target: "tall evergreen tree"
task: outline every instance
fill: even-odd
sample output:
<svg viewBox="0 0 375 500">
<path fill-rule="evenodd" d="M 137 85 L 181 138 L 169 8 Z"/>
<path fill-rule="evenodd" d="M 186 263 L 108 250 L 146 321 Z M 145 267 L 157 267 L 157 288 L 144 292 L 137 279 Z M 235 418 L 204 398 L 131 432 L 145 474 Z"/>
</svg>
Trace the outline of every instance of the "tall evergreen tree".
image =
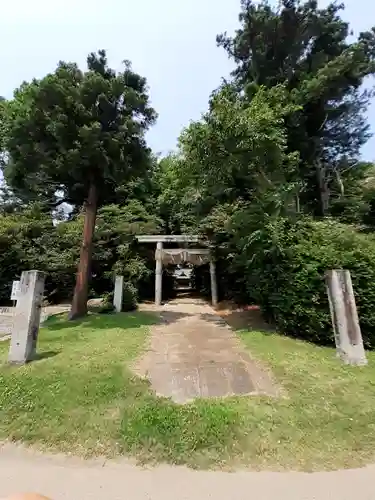
<svg viewBox="0 0 375 500">
<path fill-rule="evenodd" d="M 319 10 L 317 1 L 282 0 L 278 7 L 272 7 L 266 0 L 258 4 L 250 0 L 241 0 L 240 27 L 232 38 L 225 33 L 217 37 L 218 43 L 237 64 L 232 76 L 237 89 L 251 94 L 257 86 L 272 87 L 281 83 L 286 85 L 292 99 L 302 107 L 287 119 L 289 150 L 300 152 L 301 202 L 317 214 L 324 215 L 328 212 L 330 203 L 330 189 L 333 183 L 341 179 L 343 171 L 357 163 L 360 147 L 369 139 L 369 129 L 365 117 L 365 113 L 371 93 L 362 87 L 364 79 L 375 72 L 375 29 L 360 34 L 357 40 L 349 42 L 348 38 L 351 33 L 348 24 L 339 17 L 344 4 L 333 3 Z"/>
<path fill-rule="evenodd" d="M 24 84 L 16 91 L 12 100 L 6 102 L 2 114 L 2 149 L 6 152 L 3 170 L 7 182 L 17 197 L 36 200 L 53 207 L 65 202 L 84 207 L 85 216 L 81 251 L 71 312 L 71 319 L 86 314 L 93 238 L 98 207 L 114 200 L 117 186 L 124 185 L 148 170 L 151 162 L 150 153 L 145 141 L 145 132 L 156 118 L 154 110 L 149 106 L 146 79 L 132 71 L 130 63 L 126 61 L 124 71 L 117 73 L 109 67 L 105 51 L 89 54 L 87 61 L 88 71 L 82 72 L 76 64 L 60 62 L 56 71 L 39 80 Z"/>
</svg>

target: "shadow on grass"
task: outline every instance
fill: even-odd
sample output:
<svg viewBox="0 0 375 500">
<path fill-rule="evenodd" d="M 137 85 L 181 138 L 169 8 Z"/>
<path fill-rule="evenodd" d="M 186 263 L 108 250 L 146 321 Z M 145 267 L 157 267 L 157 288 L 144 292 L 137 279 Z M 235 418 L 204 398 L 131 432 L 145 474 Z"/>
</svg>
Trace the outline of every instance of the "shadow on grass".
<svg viewBox="0 0 375 500">
<path fill-rule="evenodd" d="M 241 330 L 245 330 L 261 332 L 267 334 L 277 334 L 275 326 L 267 323 L 263 318 L 260 310 L 256 309 L 249 310 L 235 310 L 229 311 L 222 313 L 218 312 L 218 314 L 232 329 L 236 331 Z"/>
<path fill-rule="evenodd" d="M 302 335 L 295 334 L 297 335 L 283 333 L 274 325 L 267 323 L 262 316 L 260 309 L 251 309 L 247 310 L 233 310 L 220 315 L 234 331 L 241 331 L 241 334 L 245 336 L 251 336 L 252 332 L 259 332 L 266 336 L 274 336 L 290 338 L 290 339 L 317 347 L 328 348 L 334 347 L 334 340 L 333 336 L 322 342 L 318 340 L 310 339 Z"/>
<path fill-rule="evenodd" d="M 78 326 L 82 326 L 86 329 L 91 329 L 95 330 L 102 329 L 108 330 L 109 329 L 116 328 L 126 329 L 152 325 L 158 323 L 158 318 L 155 314 L 144 312 L 135 311 L 133 312 L 124 313 L 98 314 L 89 314 L 83 318 L 75 320 L 68 320 L 66 313 L 62 313 L 49 317 L 44 324 L 44 328 L 49 331 L 56 331 L 68 328 L 70 329 Z"/>
<path fill-rule="evenodd" d="M 52 351 L 37 352 L 33 357 L 31 361 L 33 362 L 51 358 L 56 356 L 60 354 L 62 352 L 60 351 L 56 351 L 50 350 Z"/>
</svg>

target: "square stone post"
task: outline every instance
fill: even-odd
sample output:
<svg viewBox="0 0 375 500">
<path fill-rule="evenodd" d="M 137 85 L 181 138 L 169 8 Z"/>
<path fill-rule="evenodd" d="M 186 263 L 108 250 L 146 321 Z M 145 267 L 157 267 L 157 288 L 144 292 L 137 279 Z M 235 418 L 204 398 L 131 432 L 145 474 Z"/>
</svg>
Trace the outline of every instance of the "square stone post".
<svg viewBox="0 0 375 500">
<path fill-rule="evenodd" d="M 216 265 L 214 261 L 210 259 L 210 269 L 211 287 L 212 306 L 217 308 L 218 302 L 218 293 L 217 289 L 216 270 Z"/>
<path fill-rule="evenodd" d="M 363 344 L 362 334 L 361 333 L 353 288 L 350 273 L 348 270 L 337 269 L 339 270 L 331 270 L 326 273 L 326 283 L 336 347 L 337 354 L 344 363 L 354 365 L 363 365 L 367 364 L 367 360 Z"/>
<path fill-rule="evenodd" d="M 32 360 L 36 353 L 37 340 L 39 329 L 41 310 L 43 298 L 45 277 L 44 273 L 34 270 L 23 272 L 20 281 L 20 289 L 19 296 L 15 310 L 14 322 L 10 345 L 9 355 L 8 359 L 10 363 L 22 364 Z"/>
<path fill-rule="evenodd" d="M 122 276 L 116 276 L 115 279 L 114 297 L 113 302 L 116 312 L 121 312 L 122 310 L 123 295 L 123 291 L 124 277 Z"/>
<path fill-rule="evenodd" d="M 155 278 L 155 305 L 160 306 L 162 302 L 162 260 L 163 242 L 157 242 L 157 248 L 155 254 L 156 263 Z"/>
</svg>

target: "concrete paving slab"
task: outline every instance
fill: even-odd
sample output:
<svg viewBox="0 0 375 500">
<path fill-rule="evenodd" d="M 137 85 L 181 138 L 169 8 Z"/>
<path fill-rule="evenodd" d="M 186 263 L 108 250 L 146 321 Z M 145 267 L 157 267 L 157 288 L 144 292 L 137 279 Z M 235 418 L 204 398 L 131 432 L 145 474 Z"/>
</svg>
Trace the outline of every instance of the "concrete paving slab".
<svg viewBox="0 0 375 500">
<path fill-rule="evenodd" d="M 161 318 L 161 324 L 152 327 L 149 349 L 136 364 L 135 370 L 138 375 L 148 378 L 156 394 L 167 397 L 180 404 L 187 403 L 197 398 L 206 398 L 249 395 L 262 393 L 275 396 L 277 392 L 268 373 L 260 369 L 244 348 L 240 341 L 224 320 L 216 315 L 215 311 L 203 300 L 189 298 L 175 300 L 157 309 Z"/>
</svg>

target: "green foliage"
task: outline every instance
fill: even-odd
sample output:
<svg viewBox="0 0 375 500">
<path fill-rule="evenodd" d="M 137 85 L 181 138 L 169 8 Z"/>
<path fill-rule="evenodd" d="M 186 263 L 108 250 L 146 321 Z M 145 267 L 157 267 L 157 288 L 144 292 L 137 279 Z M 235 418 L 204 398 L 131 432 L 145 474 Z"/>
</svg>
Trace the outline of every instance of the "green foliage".
<svg viewBox="0 0 375 500">
<path fill-rule="evenodd" d="M 12 281 L 19 278 L 23 270 L 37 269 L 46 272 L 46 279 L 45 292 L 48 299 L 52 302 L 60 301 L 68 297 L 71 293 L 75 278 L 75 271 L 79 253 L 79 245 L 82 228 L 81 220 L 72 221 L 54 226 L 51 217 L 40 211 L 39 206 L 35 205 L 20 213 L 0 215 L 0 243 L 1 247 L 0 262 L 1 267 L 0 276 L 0 300 L 3 304 L 9 300 Z"/>
<path fill-rule="evenodd" d="M 349 26 L 340 17 L 342 6 L 336 4 L 319 10 L 316 2 L 281 1 L 281 7 L 273 8 L 266 1 L 256 5 L 249 0 L 243 0 L 239 28 L 233 38 L 222 36 L 217 40 L 237 63 L 232 82 L 223 84 L 211 97 L 209 110 L 199 122 L 193 123 L 182 132 L 179 142 L 179 151 L 160 162 L 158 173 L 160 214 L 165 218 L 167 230 L 195 231 L 210 240 L 217 261 L 219 296 L 247 303 L 259 302 L 266 316 L 276 322 L 285 333 L 324 343 L 333 340 L 324 282 L 324 272 L 331 267 L 346 267 L 352 271 L 361 313 L 361 322 L 367 346 L 375 347 L 375 338 L 371 331 L 373 320 L 370 305 L 373 301 L 371 286 L 365 287 L 363 282 L 373 254 L 372 240 L 337 222 L 314 223 L 299 220 L 301 211 L 323 216 L 331 214 L 342 222 L 358 225 L 372 224 L 373 191 L 367 182 L 372 166 L 358 160 L 360 148 L 369 137 L 364 113 L 370 94 L 360 90 L 363 79 L 375 71 L 375 30 L 360 35 L 357 41 L 348 42 Z M 202 268 L 195 270 L 194 280 L 201 292 L 207 292 L 207 271 Z M 360 255 L 356 264 L 352 257 L 353 253 Z"/>
<path fill-rule="evenodd" d="M 157 202 L 156 207 L 159 214 L 163 221 L 163 228 L 166 234 L 173 233 L 179 234 L 186 232 L 186 229 L 194 225 L 195 221 L 192 209 L 192 201 L 196 201 L 195 191 L 195 187 L 191 180 L 191 172 L 186 168 L 186 164 L 179 154 L 172 154 L 160 160 L 155 170 L 154 175 L 157 197 Z"/>
<path fill-rule="evenodd" d="M 148 297 L 153 287 L 152 283 L 154 270 L 154 249 L 148 245 L 139 245 L 135 240 L 135 234 L 154 234 L 160 232 L 161 221 L 156 215 L 148 210 L 140 201 L 134 200 L 123 206 L 111 205 L 102 207 L 98 212 L 92 268 L 94 277 L 91 284 L 96 284 L 94 288 L 99 295 L 113 286 L 113 274 L 124 276 L 124 280 L 136 288 L 138 297 L 142 299 Z M 103 284 L 103 288 L 98 287 L 98 279 Z"/>
<path fill-rule="evenodd" d="M 210 111 L 201 122 L 193 123 L 182 134 L 180 140 L 182 154 L 190 173 L 189 177 L 202 196 L 210 196 L 212 204 L 233 202 L 239 199 L 248 200 L 260 195 L 269 190 L 276 190 L 293 179 L 298 162 L 298 156 L 293 153 L 287 153 L 287 140 L 284 128 L 285 117 L 297 108 L 288 101 L 288 95 L 284 88 L 279 86 L 269 90 L 261 88 L 257 91 L 250 102 L 245 98 L 236 94 L 231 86 L 227 86 L 213 97 Z"/>
<path fill-rule="evenodd" d="M 305 210 L 325 216 L 330 209 L 331 187 L 345 162 L 352 168 L 356 168 L 360 148 L 370 136 L 365 112 L 372 93 L 361 88 L 364 79 L 375 72 L 375 29 L 360 34 L 357 40 L 349 41 L 350 31 L 349 25 L 339 16 L 344 4 L 334 3 L 319 9 L 317 1 L 282 0 L 279 5 L 271 6 L 268 1 L 255 2 L 248 0 L 241 0 L 240 27 L 232 38 L 225 33 L 216 39 L 236 64 L 233 77 L 237 90 L 251 96 L 259 86 L 274 87 L 279 84 L 285 85 L 293 101 L 301 107 L 287 119 L 287 134 L 289 151 L 298 151 L 301 160 L 299 176 L 301 187 L 299 194 L 301 205 Z"/>
<path fill-rule="evenodd" d="M 115 188 L 136 176 L 147 171 L 150 160 L 144 137 L 145 130 L 155 121 L 155 111 L 149 106 L 146 80 L 132 71 L 130 63 L 126 61 L 124 71 L 117 73 L 109 68 L 105 51 L 87 56 L 88 71 L 83 72 L 73 63 L 60 62 L 55 72 L 30 83 L 24 83 L 14 94 L 14 98 L 4 104 L 5 111 L 2 115 L 3 123 L 3 148 L 7 151 L 8 159 L 5 165 L 4 173 L 8 184 L 27 200 L 35 198 L 55 204 L 63 199 L 73 204 L 82 205 L 87 195 L 90 183 L 94 183 L 99 190 L 99 205 L 114 201 Z"/>
<path fill-rule="evenodd" d="M 247 293 L 259 304 L 268 319 L 275 322 L 278 328 L 285 334 L 324 344 L 333 344 L 333 334 L 324 277 L 327 270 L 338 268 L 350 269 L 352 277 L 363 337 L 367 348 L 375 349 L 375 239 L 371 236 L 361 234 L 351 227 L 340 224 L 333 220 L 315 222 L 309 219 L 292 222 L 286 219 L 271 220 L 261 228 L 242 239 L 237 258 L 246 274 Z"/>
<path fill-rule="evenodd" d="M 84 205 L 85 221 L 76 284 L 70 316 L 75 318 L 86 314 L 95 223 L 98 206 L 119 201 L 119 191 L 123 196 L 128 190 L 126 184 L 149 172 L 152 159 L 145 140 L 145 132 L 157 117 L 149 102 L 146 79 L 132 71 L 130 62 L 124 62 L 124 71 L 117 73 L 109 67 L 106 54 L 104 50 L 88 55 L 86 72 L 82 72 L 76 64 L 60 62 L 56 71 L 39 80 L 23 84 L 14 94 L 14 98 L 2 104 L 0 109 L 2 162 L 5 179 L 16 195 L 24 201 L 36 200 L 51 208 L 67 202 L 79 207 Z"/>
<path fill-rule="evenodd" d="M 130 282 L 124 282 L 123 290 L 122 305 L 122 311 L 126 312 L 129 311 L 135 310 L 137 307 L 138 292 L 136 287 Z"/>
<path fill-rule="evenodd" d="M 202 224 L 202 219 L 221 207 L 256 200 L 271 210 L 288 210 L 293 200 L 296 189 L 294 180 L 298 164 L 298 155 L 287 151 L 287 140 L 284 124 L 285 118 L 297 108 L 289 100 L 288 92 L 281 86 L 271 89 L 259 88 L 250 103 L 246 97 L 238 95 L 231 86 L 227 86 L 215 95 L 212 101 L 210 110 L 200 122 L 193 123 L 181 133 L 179 154 L 168 158 L 161 163 L 158 177 L 162 192 L 159 198 L 159 206 L 167 220 L 167 229 L 177 229 L 189 232 L 198 230 Z"/>
<path fill-rule="evenodd" d="M 46 280 L 45 293 L 48 300 L 55 303 L 72 298 L 76 268 L 79 257 L 79 249 L 83 224 L 83 215 L 79 214 L 71 220 L 54 224 L 50 216 L 34 204 L 23 210 L 10 213 L 0 214 L 0 304 L 9 302 L 12 281 L 19 278 L 23 270 L 36 269 L 46 272 Z M 141 298 L 148 297 L 153 286 L 154 260 L 153 249 L 147 246 L 142 247 L 134 241 L 135 234 L 150 234 L 159 232 L 159 219 L 149 212 L 140 202 L 134 200 L 122 207 L 115 205 L 102 207 L 98 214 L 92 270 L 91 287 L 93 297 L 98 297 L 113 290 L 113 273 L 122 274 L 137 291 L 136 295 Z"/>
</svg>

